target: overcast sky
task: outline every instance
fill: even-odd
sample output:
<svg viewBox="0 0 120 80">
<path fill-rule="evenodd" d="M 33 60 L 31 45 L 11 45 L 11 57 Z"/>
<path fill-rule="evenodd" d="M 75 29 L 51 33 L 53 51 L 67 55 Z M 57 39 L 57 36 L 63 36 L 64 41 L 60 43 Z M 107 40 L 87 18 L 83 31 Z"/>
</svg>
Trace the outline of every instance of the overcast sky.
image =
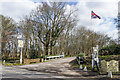
<svg viewBox="0 0 120 80">
<path fill-rule="evenodd" d="M 116 18 L 118 13 L 118 0 L 99 0 L 101 1 L 97 0 L 76 0 L 77 2 L 74 2 L 75 0 L 67 0 L 68 1 L 67 10 L 68 12 L 70 8 L 71 9 L 76 9 L 77 7 L 78 11 L 76 14 L 78 17 L 77 17 L 79 20 L 77 26 L 78 27 L 82 26 L 81 25 L 86 27 L 97 32 L 99 32 L 107 34 L 114 39 L 117 39 L 118 36 L 117 33 L 118 32 L 116 26 L 113 21 L 113 18 Z M 16 21 L 18 21 L 24 17 L 24 16 L 29 14 L 31 10 L 36 8 L 39 4 L 40 0 L 0 0 L 0 14 L 5 15 L 3 16 L 8 16 L 12 18 Z M 91 10 L 92 10 L 98 15 L 102 18 L 100 19 L 92 19 L 91 21 Z M 48 0 L 44 0 L 49 4 L 50 5 L 49 1 Z M 69 1 L 71 1 L 71 3 L 69 3 Z M 74 3 L 72 4 L 73 1 Z"/>
</svg>

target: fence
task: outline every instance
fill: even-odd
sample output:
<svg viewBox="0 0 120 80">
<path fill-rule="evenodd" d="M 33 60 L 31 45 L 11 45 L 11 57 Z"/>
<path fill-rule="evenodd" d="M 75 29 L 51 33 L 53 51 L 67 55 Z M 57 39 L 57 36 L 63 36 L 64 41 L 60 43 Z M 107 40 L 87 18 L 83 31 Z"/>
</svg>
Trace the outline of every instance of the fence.
<svg viewBox="0 0 120 80">
<path fill-rule="evenodd" d="M 30 62 L 35 63 L 33 62 L 38 63 L 40 62 L 40 59 L 24 59 L 24 64 L 29 64 L 32 63 Z M 59 58 L 63 58 L 65 56 L 63 55 L 59 55 L 57 56 L 51 56 L 45 57 L 45 62 L 47 60 Z M 43 62 L 42 60 L 41 62 Z M 41 59 L 42 59 L 42 58 L 41 57 Z"/>
<path fill-rule="evenodd" d="M 59 55 L 57 56 L 51 56 L 45 57 L 45 62 L 47 60 L 59 58 L 63 58 L 65 56 L 63 55 Z"/>
<path fill-rule="evenodd" d="M 40 61 L 40 59 L 24 59 L 24 64 L 31 64 L 29 63 L 34 62 L 39 63 Z"/>
</svg>

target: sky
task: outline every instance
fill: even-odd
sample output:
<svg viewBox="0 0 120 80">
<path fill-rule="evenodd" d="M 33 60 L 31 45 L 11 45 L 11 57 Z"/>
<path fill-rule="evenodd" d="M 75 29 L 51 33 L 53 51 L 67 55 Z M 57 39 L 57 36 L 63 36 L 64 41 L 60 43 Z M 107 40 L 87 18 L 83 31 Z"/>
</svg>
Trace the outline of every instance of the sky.
<svg viewBox="0 0 120 80">
<path fill-rule="evenodd" d="M 114 24 L 113 19 L 116 18 L 117 18 L 118 12 L 118 0 L 63 0 L 67 2 L 66 12 L 69 12 L 70 9 L 78 9 L 77 13 L 76 11 L 75 14 L 76 15 L 78 16 L 76 17 L 78 20 L 77 27 L 85 26 L 85 27 L 90 29 L 96 32 L 100 32 L 106 34 L 114 39 L 117 39 L 118 37 L 118 31 L 116 27 L 116 24 Z M 31 11 L 32 10 L 34 9 L 40 4 L 41 0 L 0 0 L 0 14 L 5 15 L 3 16 L 8 16 L 12 18 L 17 22 L 24 18 L 24 16 L 28 15 Z M 91 21 L 91 10 L 92 10 L 98 15 L 102 18 L 100 19 L 92 19 Z M 63 1 L 61 0 L 43 0 L 41 1 L 45 1 L 47 2 L 50 7 L 50 1 Z"/>
</svg>

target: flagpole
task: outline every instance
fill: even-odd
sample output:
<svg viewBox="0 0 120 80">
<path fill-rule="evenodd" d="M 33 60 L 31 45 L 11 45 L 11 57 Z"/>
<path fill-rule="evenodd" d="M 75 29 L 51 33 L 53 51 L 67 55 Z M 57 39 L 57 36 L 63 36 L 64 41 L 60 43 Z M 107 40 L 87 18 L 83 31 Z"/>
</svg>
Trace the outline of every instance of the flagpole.
<svg viewBox="0 0 120 80">
<path fill-rule="evenodd" d="M 92 45 L 92 70 L 93 68 L 93 64 L 94 66 L 93 62 L 94 64 L 93 55 L 93 42 Z M 92 9 L 91 12 L 91 18 L 90 16 L 91 20 L 91 28 L 92 26 Z"/>
<path fill-rule="evenodd" d="M 93 43 L 92 41 L 92 71 L 94 67 L 94 54 L 93 47 L 94 49 Z M 93 25 L 93 23 L 92 20 L 93 22 L 92 17 L 92 9 L 91 11 L 91 28 Z M 93 39 L 93 36 L 92 37 Z"/>
<path fill-rule="evenodd" d="M 93 50 L 93 42 L 92 45 L 92 70 L 94 66 L 94 62 L 93 57 L 94 57 Z M 92 26 L 92 16 L 91 17 L 91 28 Z M 92 15 L 92 11 L 91 10 L 91 15 Z"/>
<path fill-rule="evenodd" d="M 92 20 L 93 18 L 97 18 L 101 19 L 101 17 L 97 15 L 92 11 L 91 12 L 91 27 L 92 25 Z M 93 42 L 92 44 L 92 69 L 94 69 L 94 62 L 95 64 L 94 59 L 94 51 Z M 98 48 L 98 46 L 96 47 Z M 97 54 L 98 55 L 98 51 Z M 98 56 L 96 57 L 98 58 Z M 99 49 L 97 49 L 97 50 L 98 50 Z M 98 66 L 98 63 L 97 64 Z"/>
</svg>

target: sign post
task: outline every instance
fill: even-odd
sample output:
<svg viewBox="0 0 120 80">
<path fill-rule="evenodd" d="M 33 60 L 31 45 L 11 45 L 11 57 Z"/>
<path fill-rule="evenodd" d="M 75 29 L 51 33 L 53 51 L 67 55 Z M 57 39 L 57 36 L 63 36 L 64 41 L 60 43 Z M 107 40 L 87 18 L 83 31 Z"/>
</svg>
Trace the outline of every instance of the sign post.
<svg viewBox="0 0 120 80">
<path fill-rule="evenodd" d="M 99 69 L 98 68 L 99 64 L 98 51 L 98 45 L 95 46 L 97 47 L 93 47 L 92 60 L 92 68 L 94 71 L 95 65 L 93 64 L 96 64 L 98 71 Z M 96 61 L 96 62 L 95 63 L 95 61 Z"/>
<path fill-rule="evenodd" d="M 23 40 L 18 40 L 18 47 L 22 48 L 21 49 L 20 60 L 20 64 L 22 64 L 22 52 L 23 44 Z"/>
</svg>

